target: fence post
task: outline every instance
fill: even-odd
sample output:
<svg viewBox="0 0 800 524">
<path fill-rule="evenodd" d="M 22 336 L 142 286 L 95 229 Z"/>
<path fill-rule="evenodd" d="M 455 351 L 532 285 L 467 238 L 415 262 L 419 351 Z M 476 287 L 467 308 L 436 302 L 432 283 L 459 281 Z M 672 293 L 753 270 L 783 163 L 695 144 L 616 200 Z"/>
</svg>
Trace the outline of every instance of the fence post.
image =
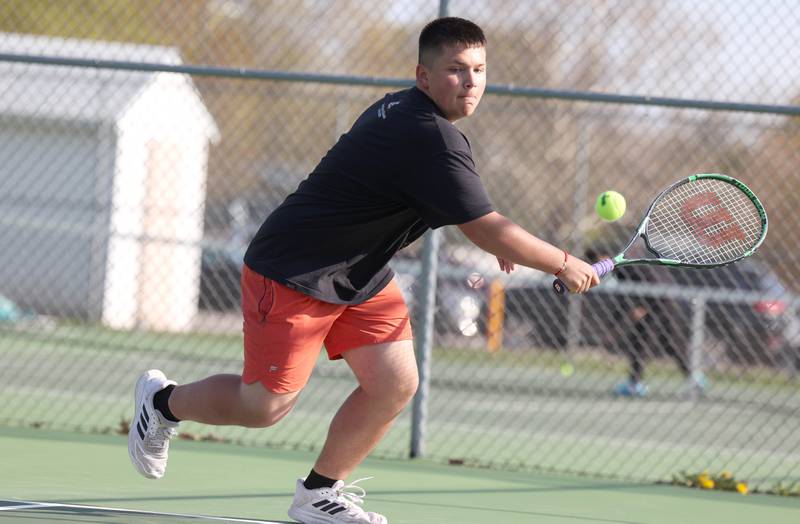
<svg viewBox="0 0 800 524">
<path fill-rule="evenodd" d="M 590 123 L 588 119 L 582 118 L 577 121 L 576 165 L 575 190 L 573 196 L 573 214 L 572 218 L 573 224 L 570 242 L 573 253 L 576 257 L 584 258 L 583 247 L 583 238 L 584 232 L 581 228 L 585 213 L 588 190 L 588 180 L 590 173 L 590 153 L 589 149 L 590 133 Z M 582 318 L 582 311 L 580 297 L 573 295 L 568 295 L 567 339 L 564 351 L 576 350 L 580 344 L 580 338 Z"/>
<path fill-rule="evenodd" d="M 420 306 L 415 315 L 418 323 L 415 330 L 415 345 L 419 378 L 419 387 L 413 399 L 410 456 L 412 458 L 422 457 L 424 453 L 424 442 L 426 426 L 430 375 L 430 363 L 433 343 L 436 302 L 436 294 L 438 263 L 438 254 L 440 242 L 440 231 L 432 230 L 425 234 L 422 258 L 422 266 L 420 278 L 420 286 L 416 288 L 417 296 L 415 301 Z"/>
<path fill-rule="evenodd" d="M 430 378 L 430 362 L 433 342 L 438 264 L 438 256 L 440 241 L 440 231 L 431 229 L 426 235 L 424 239 L 421 282 L 416 302 L 420 307 L 417 313 L 419 328 L 416 332 L 415 343 L 419 376 L 419 385 L 413 401 L 410 453 L 411 458 L 423 457 L 424 452 L 424 440 L 425 436 Z M 440 0 L 439 9 L 439 17 L 448 17 L 448 0 Z"/>
<path fill-rule="evenodd" d="M 697 382 L 693 380 L 702 370 L 702 350 L 704 342 L 706 309 L 706 298 L 702 293 L 691 300 L 692 307 L 691 334 L 689 348 L 689 382 L 691 386 L 689 393 L 692 399 L 696 400 L 699 396 L 701 392 L 700 386 Z"/>
</svg>

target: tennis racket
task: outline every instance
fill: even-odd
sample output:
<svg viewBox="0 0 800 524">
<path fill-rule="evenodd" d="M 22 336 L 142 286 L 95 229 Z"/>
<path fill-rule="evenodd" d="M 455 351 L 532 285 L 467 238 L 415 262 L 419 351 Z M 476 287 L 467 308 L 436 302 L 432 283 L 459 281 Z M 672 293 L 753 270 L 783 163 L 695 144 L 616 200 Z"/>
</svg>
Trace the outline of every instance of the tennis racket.
<svg viewBox="0 0 800 524">
<path fill-rule="evenodd" d="M 720 174 L 696 174 L 680 180 L 663 190 L 650 205 L 636 232 L 622 251 L 613 258 L 601 260 L 592 265 L 600 278 L 609 273 L 616 267 L 641 264 L 704 269 L 723 266 L 752 255 L 765 239 L 768 228 L 768 219 L 765 209 L 754 193 L 743 183 L 731 177 Z M 643 239 L 646 249 L 654 258 L 625 258 L 626 252 L 639 238 Z M 553 284 L 556 293 L 563 294 L 567 291 L 566 285 L 558 278 Z"/>
</svg>

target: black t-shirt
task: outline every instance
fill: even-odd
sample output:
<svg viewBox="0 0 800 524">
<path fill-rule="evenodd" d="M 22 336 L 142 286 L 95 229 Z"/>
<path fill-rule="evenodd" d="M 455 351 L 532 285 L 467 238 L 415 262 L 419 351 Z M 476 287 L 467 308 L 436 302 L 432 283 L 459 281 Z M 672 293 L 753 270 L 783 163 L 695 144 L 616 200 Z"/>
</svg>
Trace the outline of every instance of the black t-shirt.
<svg viewBox="0 0 800 524">
<path fill-rule="evenodd" d="M 395 253 L 418 238 L 429 228 L 464 223 L 492 212 L 492 206 L 476 170 L 467 138 L 445 118 L 426 94 L 415 87 L 387 95 L 367 109 L 327 153 L 314 170 L 265 220 L 245 254 L 245 263 L 256 272 L 298 291 L 330 303 L 359 304 L 377 294 L 394 276 L 387 264 Z"/>
</svg>

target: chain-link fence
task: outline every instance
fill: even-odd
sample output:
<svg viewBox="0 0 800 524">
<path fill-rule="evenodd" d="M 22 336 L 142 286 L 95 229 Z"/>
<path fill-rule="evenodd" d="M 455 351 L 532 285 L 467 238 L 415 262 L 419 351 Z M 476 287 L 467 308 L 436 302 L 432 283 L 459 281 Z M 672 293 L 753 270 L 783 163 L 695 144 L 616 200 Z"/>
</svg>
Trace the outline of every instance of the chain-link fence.
<svg viewBox="0 0 800 524">
<path fill-rule="evenodd" d="M 241 348 L 238 278 L 243 250 L 262 219 L 297 185 L 365 107 L 389 90 L 411 84 L 419 29 L 441 11 L 473 19 L 487 31 L 490 88 L 476 116 L 458 124 L 470 138 L 477 165 L 497 209 L 539 236 L 588 259 L 612 253 L 621 247 L 657 190 L 692 172 L 723 172 L 745 181 L 763 201 L 772 220 L 766 243 L 753 259 L 715 271 L 624 270 L 585 297 L 556 298 L 548 276 L 520 268 L 508 277 L 452 227 L 444 231 L 438 255 L 437 296 L 424 448 L 427 458 L 501 468 L 538 469 L 642 480 L 667 480 L 676 472 L 729 469 L 759 488 L 798 480 L 800 459 L 800 302 L 798 208 L 800 193 L 800 15 L 791 2 L 759 1 L 450 1 L 420 0 L 275 2 L 266 0 L 66 1 L 7 0 L 0 10 L 0 423 L 94 431 L 122 431 L 130 414 L 133 382 L 142 370 L 157 366 L 184 383 L 217 372 L 240 372 Z M 354 386 L 346 366 L 322 360 L 294 412 L 274 428 L 259 431 L 185 424 L 186 435 L 292 448 L 319 449 L 334 411 Z M 421 241 L 393 262 L 411 308 L 418 315 Z M 626 194 L 629 212 L 618 224 L 603 223 L 593 215 L 594 197 L 609 188 Z M 379 446 L 376 456 L 408 457 L 412 424 L 409 410 Z M 630 374 L 641 374 L 639 387 L 625 387 Z"/>
</svg>

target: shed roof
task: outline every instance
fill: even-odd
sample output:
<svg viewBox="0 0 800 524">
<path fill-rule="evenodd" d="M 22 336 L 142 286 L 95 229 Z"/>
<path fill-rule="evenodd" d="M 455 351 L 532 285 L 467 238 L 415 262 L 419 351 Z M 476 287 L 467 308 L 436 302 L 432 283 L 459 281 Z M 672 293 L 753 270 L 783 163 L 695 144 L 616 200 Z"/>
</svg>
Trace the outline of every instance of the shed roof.
<svg viewBox="0 0 800 524">
<path fill-rule="evenodd" d="M 116 121 L 139 95 L 152 84 L 157 76 L 173 73 L 148 72 L 10 62 L 0 62 L 0 113 L 21 116 L 39 116 L 46 118 L 102 122 Z M 11 54 L 155 63 L 178 66 L 182 62 L 178 49 L 171 47 L 61 38 L 7 33 L 0 33 L 0 52 Z M 183 79 L 179 84 L 191 96 L 196 96 L 201 106 L 205 107 L 189 75 L 175 75 Z M 197 117 L 214 121 L 207 112 Z"/>
</svg>

